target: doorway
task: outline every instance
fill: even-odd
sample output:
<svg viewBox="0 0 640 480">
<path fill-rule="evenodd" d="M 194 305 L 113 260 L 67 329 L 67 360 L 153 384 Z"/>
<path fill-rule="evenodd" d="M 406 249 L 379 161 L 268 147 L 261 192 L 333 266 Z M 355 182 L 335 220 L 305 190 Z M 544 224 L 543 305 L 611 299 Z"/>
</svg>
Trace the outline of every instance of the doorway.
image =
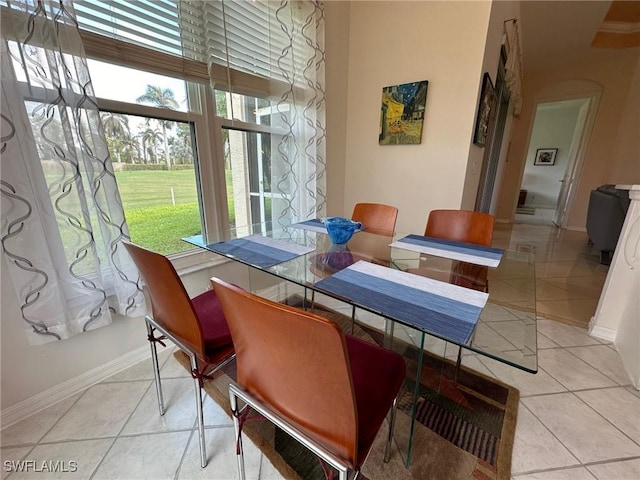
<svg viewBox="0 0 640 480">
<path fill-rule="evenodd" d="M 581 167 L 593 117 L 590 113 L 594 111 L 595 97 L 586 97 L 559 101 L 543 102 L 537 103 L 520 189 L 516 211 L 515 220 L 525 223 L 554 224 L 561 228 L 566 228 L 567 213 L 570 209 Z"/>
</svg>

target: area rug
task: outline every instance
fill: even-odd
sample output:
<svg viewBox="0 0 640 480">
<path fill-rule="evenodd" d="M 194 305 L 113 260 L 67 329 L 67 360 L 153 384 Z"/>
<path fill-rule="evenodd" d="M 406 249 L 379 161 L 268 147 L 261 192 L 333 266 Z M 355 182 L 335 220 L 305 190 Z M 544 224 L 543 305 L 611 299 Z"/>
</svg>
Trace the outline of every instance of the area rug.
<svg viewBox="0 0 640 480">
<path fill-rule="evenodd" d="M 461 367 L 457 381 L 453 380 L 455 365 L 451 362 L 428 354 L 424 355 L 413 441 L 411 466 L 407 469 L 405 465 L 406 446 L 410 424 L 412 401 L 418 352 L 406 343 L 395 341 L 394 350 L 402 351 L 407 363 L 407 381 L 400 397 L 395 429 L 394 450 L 388 463 L 382 462 L 388 425 L 383 425 L 361 472 L 360 480 L 406 480 L 440 480 L 506 480 L 510 479 L 511 459 L 519 394 L 518 390 L 474 371 Z M 243 434 L 251 439 L 285 478 L 309 480 L 326 478 L 316 457 L 286 434 L 263 419 L 245 422 Z M 235 362 L 231 362 L 214 380 L 205 381 L 204 390 L 229 414 L 228 384 L 235 379 Z M 381 344 L 382 333 L 362 325 L 356 325 L 353 335 Z M 332 319 L 352 331 L 351 319 L 329 310 L 316 309 L 316 313 Z M 174 356 L 188 370 L 188 360 L 178 350 Z"/>
<path fill-rule="evenodd" d="M 516 209 L 516 213 L 519 214 L 531 215 L 535 215 L 535 208 L 531 207 L 517 207 Z"/>
</svg>

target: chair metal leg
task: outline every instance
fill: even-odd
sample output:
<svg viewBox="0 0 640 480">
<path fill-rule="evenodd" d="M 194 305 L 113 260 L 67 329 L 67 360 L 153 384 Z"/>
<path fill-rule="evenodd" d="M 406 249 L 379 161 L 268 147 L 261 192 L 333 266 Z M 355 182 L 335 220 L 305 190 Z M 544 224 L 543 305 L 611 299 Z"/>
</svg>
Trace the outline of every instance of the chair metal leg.
<svg viewBox="0 0 640 480">
<path fill-rule="evenodd" d="M 457 383 L 458 377 L 459 372 L 461 364 L 462 347 L 458 347 L 458 353 L 455 367 L 454 376 L 453 381 L 454 379 L 454 383 Z"/>
<path fill-rule="evenodd" d="M 462 348 L 463 347 L 459 346 L 458 354 L 455 368 L 454 379 L 454 383 L 457 383 L 458 377 L 459 372 L 461 364 Z M 470 339 L 469 345 L 472 345 L 475 340 L 476 330 L 475 328 Z"/>
<path fill-rule="evenodd" d="M 386 317 L 384 318 L 385 324 L 385 333 L 383 341 L 383 346 L 386 348 L 392 349 L 394 339 L 395 331 L 395 322 L 390 320 L 390 319 Z"/>
<path fill-rule="evenodd" d="M 352 307 L 352 312 L 351 319 L 352 317 L 351 328 L 351 333 L 353 336 L 354 332 L 355 326 L 355 321 L 356 307 L 354 304 Z"/>
<path fill-rule="evenodd" d="M 158 358 L 157 353 L 156 341 L 149 340 L 152 360 L 154 372 L 155 383 L 159 410 L 160 415 L 163 416 L 165 412 L 163 396 L 160 375 Z M 153 338 L 154 331 L 154 327 L 147 321 L 145 321 L 146 326 L 148 334 L 148 338 Z"/>
<path fill-rule="evenodd" d="M 237 464 L 238 468 L 239 480 L 245 480 L 244 458 L 239 416 L 240 416 L 240 412 L 238 408 L 238 397 L 229 389 L 230 406 L 232 413 L 234 425 L 236 444 Z"/>
<path fill-rule="evenodd" d="M 396 397 L 393 402 L 392 406 L 390 410 L 389 419 L 389 428 L 387 442 L 384 455 L 383 460 L 386 464 L 389 461 L 393 436 L 397 408 L 397 404 L 398 398 Z"/>
<path fill-rule="evenodd" d="M 197 412 L 197 417 L 199 437 L 200 454 L 201 462 L 201 467 L 203 468 L 207 467 L 206 446 L 205 441 L 204 426 L 203 409 L 201 387 L 200 384 L 202 378 L 194 378 L 196 408 Z M 195 355 L 190 354 L 190 362 L 192 371 L 198 371 L 198 367 Z"/>
</svg>

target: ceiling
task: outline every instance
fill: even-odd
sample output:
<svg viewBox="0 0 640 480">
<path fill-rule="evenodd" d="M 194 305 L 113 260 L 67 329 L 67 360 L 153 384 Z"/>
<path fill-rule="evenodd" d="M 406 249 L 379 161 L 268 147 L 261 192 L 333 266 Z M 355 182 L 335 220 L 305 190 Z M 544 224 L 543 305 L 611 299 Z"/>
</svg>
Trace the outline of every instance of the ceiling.
<svg viewBox="0 0 640 480">
<path fill-rule="evenodd" d="M 520 6 L 520 26 L 522 41 L 523 66 L 525 71 L 559 67 L 564 65 L 596 61 L 604 61 L 619 56 L 640 55 L 640 46 L 629 48 L 614 48 L 591 47 L 598 30 L 608 31 L 612 26 L 622 33 L 629 33 L 638 38 L 640 27 L 638 16 L 640 11 L 640 2 L 591 0 L 585 1 L 555 1 L 521 1 Z"/>
</svg>

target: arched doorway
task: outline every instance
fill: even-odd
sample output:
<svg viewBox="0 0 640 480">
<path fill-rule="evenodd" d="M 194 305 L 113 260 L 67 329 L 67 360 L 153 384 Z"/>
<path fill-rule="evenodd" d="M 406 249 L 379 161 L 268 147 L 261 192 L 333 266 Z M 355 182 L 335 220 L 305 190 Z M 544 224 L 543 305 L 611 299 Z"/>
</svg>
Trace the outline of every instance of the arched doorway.
<svg viewBox="0 0 640 480">
<path fill-rule="evenodd" d="M 566 213 L 570 208 L 575 192 L 575 185 L 582 168 L 586 146 L 590 131 L 589 127 L 594 120 L 589 116 L 597 104 L 597 96 L 538 103 L 536 109 L 522 176 L 516 211 L 514 219 L 526 223 L 553 223 L 562 228 L 566 228 Z"/>
</svg>

